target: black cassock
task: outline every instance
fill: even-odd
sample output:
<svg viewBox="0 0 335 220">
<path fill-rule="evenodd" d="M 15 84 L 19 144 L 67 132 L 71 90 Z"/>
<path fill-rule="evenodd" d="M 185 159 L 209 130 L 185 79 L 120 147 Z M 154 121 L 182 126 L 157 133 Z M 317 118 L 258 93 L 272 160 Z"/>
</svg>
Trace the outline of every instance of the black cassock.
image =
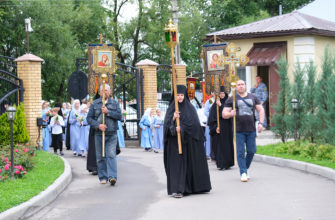
<svg viewBox="0 0 335 220">
<path fill-rule="evenodd" d="M 94 129 L 92 128 L 90 128 L 89 135 L 89 142 L 87 158 L 87 169 L 89 172 L 93 172 L 97 171 L 96 153 L 95 143 L 94 138 Z"/>
<path fill-rule="evenodd" d="M 176 123 L 173 119 L 173 115 L 175 111 L 174 101 L 172 100 L 166 114 L 164 121 L 164 162 L 167 179 L 167 189 L 169 196 L 173 193 L 181 193 L 186 194 L 204 192 L 209 192 L 211 189 L 211 185 L 209 171 L 204 146 L 204 135 L 195 109 L 189 101 L 186 91 L 186 86 L 184 93 L 185 97 L 183 102 L 177 104 L 179 105 L 182 146 L 182 154 L 178 154 L 178 148 L 176 127 Z"/>
<path fill-rule="evenodd" d="M 212 105 L 210 111 L 208 121 L 208 125 L 210 130 L 211 142 L 211 151 L 212 149 L 211 155 L 212 159 L 214 157 L 216 161 L 217 167 L 219 169 L 227 169 L 234 165 L 233 140 L 233 134 L 232 119 L 226 119 L 222 118 L 222 113 L 226 99 L 228 98 L 226 93 L 225 99 L 220 99 L 221 105 L 219 108 L 220 134 L 217 134 L 216 130 L 217 128 L 217 106 L 216 102 Z"/>
</svg>

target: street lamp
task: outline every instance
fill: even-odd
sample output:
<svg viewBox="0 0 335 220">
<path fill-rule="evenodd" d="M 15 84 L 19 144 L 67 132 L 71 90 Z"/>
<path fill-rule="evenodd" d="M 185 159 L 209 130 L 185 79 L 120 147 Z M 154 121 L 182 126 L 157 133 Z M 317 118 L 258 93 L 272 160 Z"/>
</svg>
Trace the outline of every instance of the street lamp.
<svg viewBox="0 0 335 220">
<path fill-rule="evenodd" d="M 8 119 L 10 123 L 10 127 L 11 143 L 11 177 L 13 180 L 14 176 L 14 162 L 13 145 L 13 121 L 15 120 L 16 108 L 12 106 L 9 106 L 6 110 Z"/>
<path fill-rule="evenodd" d="M 26 18 L 25 21 L 25 28 L 27 35 L 27 54 L 29 54 L 29 32 L 32 32 L 33 30 L 31 26 L 31 18 Z"/>
<path fill-rule="evenodd" d="M 294 138 L 295 142 L 297 138 L 297 134 L 296 121 L 296 113 L 298 105 L 298 100 L 296 99 L 292 99 L 291 102 L 294 114 Z"/>
</svg>

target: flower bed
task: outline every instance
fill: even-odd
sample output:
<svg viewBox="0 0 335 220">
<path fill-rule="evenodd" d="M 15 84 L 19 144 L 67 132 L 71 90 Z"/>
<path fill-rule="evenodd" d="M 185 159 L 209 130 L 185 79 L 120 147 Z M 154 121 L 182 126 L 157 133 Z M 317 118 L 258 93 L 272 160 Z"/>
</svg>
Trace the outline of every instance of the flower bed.
<svg viewBox="0 0 335 220">
<path fill-rule="evenodd" d="M 15 178 L 19 178 L 23 177 L 26 173 L 34 167 L 33 157 L 34 157 L 36 148 L 26 145 L 17 145 L 15 146 L 14 147 L 14 176 Z M 9 178 L 10 178 L 11 174 L 11 163 L 10 150 L 10 146 L 0 146 L 0 182 L 3 182 Z"/>
</svg>

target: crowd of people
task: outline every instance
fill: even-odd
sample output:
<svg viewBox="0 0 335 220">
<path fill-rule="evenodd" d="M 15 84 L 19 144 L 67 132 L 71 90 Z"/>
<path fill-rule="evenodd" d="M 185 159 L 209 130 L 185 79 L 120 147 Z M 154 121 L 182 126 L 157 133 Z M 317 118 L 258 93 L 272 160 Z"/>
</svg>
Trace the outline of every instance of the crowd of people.
<svg viewBox="0 0 335 220">
<path fill-rule="evenodd" d="M 213 160 L 219 170 L 226 170 L 234 165 L 233 128 L 232 118 L 236 115 L 237 160 L 240 170 L 241 182 L 247 182 L 250 178 L 248 171 L 256 150 L 256 127 L 259 133 L 263 130 L 264 122 L 264 110 L 261 102 L 255 95 L 246 92 L 244 80 L 238 80 L 236 86 L 236 110 L 233 109 L 233 101 L 221 86 L 218 98 L 213 95 L 206 103 L 202 103 L 202 108 L 196 109 L 189 99 L 186 86 L 177 85 L 177 100 L 179 111 L 175 110 L 174 96 L 171 97 L 170 104 L 165 114 L 159 109 L 146 109 L 139 123 L 141 138 L 140 146 L 147 152 L 159 153 L 160 149 L 164 151 L 164 164 L 167 177 L 167 188 L 168 194 L 176 198 L 180 198 L 187 194 L 203 192 L 209 192 L 211 188 L 210 178 L 207 160 Z M 123 131 L 121 123 L 125 119 L 122 115 L 122 111 L 118 102 L 110 97 L 110 88 L 106 83 L 104 91 L 100 88 L 100 96 L 104 92 L 106 99 L 99 98 L 90 103 L 82 103 L 78 100 L 74 100 L 72 104 L 64 102 L 62 106 L 58 104 L 49 109 L 47 101 L 42 102 L 43 134 L 43 150 L 48 151 L 51 145 L 55 154 L 63 155 L 63 141 L 67 149 L 72 151 L 75 156 L 87 157 L 87 169 L 94 174 L 97 174 L 101 184 L 109 183 L 115 185 L 117 178 L 117 163 L 116 156 L 124 145 Z M 181 153 L 178 149 L 178 135 L 181 136 Z M 255 113 L 257 109 L 259 123 L 256 126 Z M 105 124 L 102 121 L 103 114 L 105 118 Z M 177 126 L 176 120 L 181 123 Z"/>
</svg>

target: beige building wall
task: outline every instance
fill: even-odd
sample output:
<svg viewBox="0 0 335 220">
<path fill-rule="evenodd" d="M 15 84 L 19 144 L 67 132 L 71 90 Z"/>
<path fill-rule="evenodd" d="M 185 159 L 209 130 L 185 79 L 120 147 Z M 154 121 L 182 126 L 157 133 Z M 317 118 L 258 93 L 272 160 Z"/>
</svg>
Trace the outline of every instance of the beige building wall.
<svg viewBox="0 0 335 220">
<path fill-rule="evenodd" d="M 324 54 L 325 49 L 328 44 L 329 46 L 329 48 L 332 53 L 335 53 L 335 38 L 319 36 L 315 36 L 315 43 L 316 47 L 315 54 L 315 63 L 317 66 L 317 74 L 320 75 L 321 73 L 322 65 Z"/>
<path fill-rule="evenodd" d="M 313 35 L 294 35 L 290 36 L 273 37 L 265 38 L 258 38 L 250 39 L 232 40 L 228 42 L 234 42 L 236 46 L 241 48 L 241 51 L 238 52 L 238 54 L 247 54 L 252 47 L 254 43 L 270 42 L 287 41 L 287 54 L 286 51 L 283 54 L 283 56 L 287 57 L 289 67 L 288 70 L 288 76 L 291 82 L 293 82 L 293 75 L 295 60 L 298 55 L 302 53 L 307 54 L 312 50 L 312 46 L 309 40 L 305 43 L 301 42 L 301 40 L 302 39 L 313 39 L 314 43 L 314 54 L 309 56 L 304 57 L 313 57 L 314 62 L 317 66 L 317 75 L 321 74 L 322 61 L 324 54 L 325 48 L 328 44 L 331 51 L 335 53 L 335 38 Z M 251 70 L 251 85 L 255 85 L 255 79 L 257 72 L 257 67 L 252 65 Z M 300 51 L 297 47 L 297 40 L 300 41 L 300 48 L 303 48 L 304 52 Z M 303 63 L 307 63 L 301 55 L 299 61 Z"/>
</svg>

